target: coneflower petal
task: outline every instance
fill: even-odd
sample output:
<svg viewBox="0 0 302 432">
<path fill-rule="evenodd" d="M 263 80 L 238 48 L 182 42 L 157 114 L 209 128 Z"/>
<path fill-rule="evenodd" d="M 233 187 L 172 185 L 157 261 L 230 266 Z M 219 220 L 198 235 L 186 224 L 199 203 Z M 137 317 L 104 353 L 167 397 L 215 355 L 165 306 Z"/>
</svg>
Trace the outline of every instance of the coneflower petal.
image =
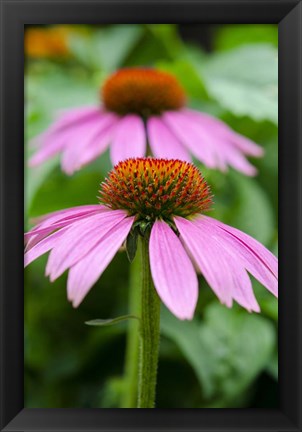
<svg viewBox="0 0 302 432">
<path fill-rule="evenodd" d="M 26 250 L 28 250 L 40 241 L 49 234 L 58 229 L 68 225 L 72 225 L 76 221 L 85 218 L 90 215 L 101 212 L 108 211 L 107 207 L 100 205 L 87 205 L 55 212 L 45 215 L 37 219 L 39 222 L 37 226 L 33 228 L 30 232 L 25 233 L 24 237 L 27 242 L 26 246 Z"/>
<path fill-rule="evenodd" d="M 186 109 L 181 110 L 187 114 L 193 121 L 207 128 L 209 132 L 225 141 L 226 140 L 233 144 L 240 150 L 247 155 L 258 157 L 263 156 L 264 152 L 263 148 L 258 145 L 249 139 L 232 130 L 227 124 L 216 118 L 206 113 L 195 111 L 197 110 Z"/>
<path fill-rule="evenodd" d="M 33 261 L 41 256 L 53 248 L 57 242 L 65 233 L 67 229 L 66 227 L 60 230 L 55 232 L 44 238 L 38 243 L 25 253 L 24 258 L 24 268 L 28 265 Z"/>
<path fill-rule="evenodd" d="M 106 134 L 109 128 L 112 128 L 117 122 L 117 116 L 111 113 L 103 113 L 92 122 L 90 126 L 86 124 L 80 128 L 75 127 L 73 131 L 69 136 L 62 154 L 61 163 L 62 170 L 69 175 L 73 174 L 77 169 L 83 165 L 81 161 L 83 155 L 99 138 Z M 103 152 L 107 148 L 104 144 Z M 98 155 L 102 153 L 102 151 L 98 151 Z M 109 145 L 109 140 L 105 143 Z"/>
<path fill-rule="evenodd" d="M 221 246 L 228 249 L 229 253 L 235 257 L 238 263 L 240 262 L 249 272 L 273 294 L 277 297 L 278 295 L 278 260 L 274 255 L 259 242 L 250 236 L 235 228 L 229 226 L 215 219 L 205 216 L 196 219 L 195 223 L 201 228 L 210 227 L 214 230 L 216 229 L 216 235 L 220 238 Z"/>
<path fill-rule="evenodd" d="M 192 319 L 196 305 L 198 296 L 198 280 L 193 266 L 179 239 L 169 226 L 164 221 L 156 221 L 153 226 L 151 231 L 149 248 L 150 254 L 150 262 L 152 275 L 155 287 L 161 299 L 171 312 L 180 319 Z"/>
<path fill-rule="evenodd" d="M 207 141 L 204 136 L 200 136 L 200 131 L 197 131 L 192 122 L 179 112 L 175 111 L 176 112 L 168 112 L 164 113 L 162 117 L 164 121 L 173 132 L 182 144 L 191 151 L 194 156 L 205 164 L 208 168 L 214 168 L 217 166 L 217 162 L 211 141 Z"/>
<path fill-rule="evenodd" d="M 61 151 L 69 144 L 73 145 L 74 148 L 80 140 L 80 142 L 92 133 L 98 125 L 105 121 L 108 115 L 98 110 L 93 114 L 86 116 L 80 121 L 73 123 L 64 126 L 64 122 L 55 122 L 46 132 L 44 136 L 41 136 L 41 144 L 37 152 L 30 158 L 29 162 L 30 166 L 38 165 Z"/>
<path fill-rule="evenodd" d="M 216 231 L 205 225 L 201 226 L 196 224 L 196 220 L 190 221 L 177 217 L 174 220 L 182 238 L 208 283 L 221 301 L 230 307 L 233 299 L 248 310 L 257 312 L 261 311 L 254 295 L 251 282 L 242 263 L 236 261 L 236 257 L 228 252 L 221 244 L 221 240 Z"/>
<path fill-rule="evenodd" d="M 114 226 L 87 255 L 70 269 L 68 277 L 67 288 L 68 299 L 72 302 L 74 307 L 78 306 L 91 288 L 101 275 L 111 261 L 118 250 L 126 238 L 132 226 L 135 217 L 127 217 Z"/>
<path fill-rule="evenodd" d="M 86 213 L 92 212 L 98 209 L 104 210 L 108 210 L 108 208 L 104 206 L 97 204 L 89 204 L 87 205 L 83 205 L 59 210 L 42 215 L 31 219 L 36 225 L 31 231 L 32 232 L 42 225 L 41 224 L 45 222 L 45 224 L 50 225 L 66 218 L 66 219 Z"/>
<path fill-rule="evenodd" d="M 115 166 L 119 162 L 126 159 L 130 157 L 141 157 L 145 155 L 146 151 L 146 135 L 143 121 L 138 115 L 130 114 L 123 117 L 119 122 L 116 127 L 115 131 L 110 148 L 110 154 L 112 162 Z"/>
<path fill-rule="evenodd" d="M 237 264 L 234 259 L 229 259 L 229 264 L 233 279 L 232 296 L 235 301 L 250 312 L 260 312 L 260 308 L 254 294 L 252 284 L 250 278 L 247 273 L 245 269 Z"/>
<path fill-rule="evenodd" d="M 78 155 L 77 161 L 74 165 L 73 169 L 76 171 L 91 162 L 95 160 L 95 159 L 106 151 L 112 140 L 117 123 L 116 121 L 104 130 L 101 131 L 89 144 L 82 153 Z"/>
<path fill-rule="evenodd" d="M 184 160 L 190 162 L 191 158 L 187 150 L 176 137 L 166 124 L 162 121 L 160 117 L 155 116 L 148 119 L 147 125 L 147 129 L 149 141 L 153 156 L 160 158 L 170 158 Z"/>
<path fill-rule="evenodd" d="M 100 107 L 96 106 L 81 106 L 83 107 L 78 107 L 65 109 L 61 110 L 55 122 L 49 130 L 60 130 L 72 126 L 80 124 L 84 121 L 88 121 L 94 118 L 104 112 Z"/>
<path fill-rule="evenodd" d="M 230 307 L 232 306 L 232 298 L 233 276 L 227 261 L 223 250 L 219 245 L 218 240 L 198 228 L 194 222 L 180 217 L 175 217 L 174 220 L 176 226 L 179 231 L 181 239 L 184 243 L 198 266 L 201 272 L 221 302 Z"/>
<path fill-rule="evenodd" d="M 29 167 L 33 167 L 42 163 L 51 158 L 62 151 L 67 140 L 70 132 L 69 131 L 65 131 L 60 133 L 49 133 L 44 140 L 42 146 L 38 150 L 29 160 Z"/>
<path fill-rule="evenodd" d="M 227 141 L 226 141 L 217 149 L 217 153 L 220 152 L 220 156 L 224 158 L 226 164 L 232 167 L 238 171 L 248 176 L 254 176 L 257 174 L 257 170 L 244 156 L 235 146 L 231 144 Z"/>
<path fill-rule="evenodd" d="M 185 140 L 188 129 L 192 135 L 192 139 L 186 143 L 190 146 L 192 153 L 199 158 L 201 157 L 200 151 L 205 152 L 204 145 L 211 154 L 213 161 L 211 167 L 225 170 L 227 165 L 231 166 L 249 176 L 255 175 L 257 171 L 255 167 L 249 163 L 242 153 L 229 139 L 220 135 L 218 126 L 218 132 L 213 125 L 208 126 L 207 122 L 197 122 L 192 113 L 186 110 L 182 110 L 171 115 L 177 119 L 178 119 L 179 125 L 174 124 L 174 121 L 171 121 L 171 127 L 175 127 L 179 129 L 182 124 L 182 128 L 178 133 L 183 134 Z M 169 121 L 171 114 L 167 113 L 165 116 Z"/>
<path fill-rule="evenodd" d="M 59 277 L 63 272 L 73 265 L 87 254 L 111 229 L 127 216 L 127 212 L 120 210 L 114 210 L 93 215 L 72 225 L 60 239 L 50 253 L 46 269 L 46 275 L 50 275 L 50 280 L 53 281 Z"/>
<path fill-rule="evenodd" d="M 63 130 L 71 126 L 72 127 L 81 123 L 82 122 L 94 117 L 95 115 L 100 113 L 100 109 L 95 106 L 90 107 L 81 107 L 71 108 L 64 110 L 59 114 L 53 124 L 45 131 L 35 137 L 31 140 L 30 145 L 35 148 L 38 147 L 42 147 L 46 139 L 51 136 L 54 132 L 59 132 L 57 131 Z"/>
</svg>

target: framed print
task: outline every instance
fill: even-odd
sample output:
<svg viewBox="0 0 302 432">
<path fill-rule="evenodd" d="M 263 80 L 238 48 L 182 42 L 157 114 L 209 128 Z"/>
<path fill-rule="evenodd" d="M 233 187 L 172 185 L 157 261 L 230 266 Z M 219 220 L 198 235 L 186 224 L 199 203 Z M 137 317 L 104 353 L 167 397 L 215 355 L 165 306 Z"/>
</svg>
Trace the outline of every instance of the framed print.
<svg viewBox="0 0 302 432">
<path fill-rule="evenodd" d="M 139 1 L 1 1 L 1 103 L 1 431 L 61 430 L 99 430 L 294 431 L 301 431 L 301 167 L 301 1 Z"/>
</svg>

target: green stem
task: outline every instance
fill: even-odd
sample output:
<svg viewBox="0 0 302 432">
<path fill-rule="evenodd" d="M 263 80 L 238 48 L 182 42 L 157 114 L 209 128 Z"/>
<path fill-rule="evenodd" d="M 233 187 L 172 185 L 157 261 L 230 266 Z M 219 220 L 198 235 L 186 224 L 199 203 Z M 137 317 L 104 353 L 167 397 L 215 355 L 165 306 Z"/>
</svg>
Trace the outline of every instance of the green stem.
<svg viewBox="0 0 302 432">
<path fill-rule="evenodd" d="M 139 353 L 139 324 L 138 320 L 132 319 L 128 322 L 127 342 L 125 364 L 125 389 L 121 404 L 121 408 L 136 408 L 137 404 L 138 371 Z M 138 249 L 135 258 L 130 267 L 129 294 L 129 314 L 133 315 L 140 316 L 141 300 L 141 294 L 140 290 L 141 280 L 141 274 L 142 260 L 140 243 L 138 245 Z"/>
<path fill-rule="evenodd" d="M 160 301 L 153 284 L 150 268 L 149 253 L 149 236 L 146 232 L 144 237 L 140 238 L 142 257 L 142 284 L 141 301 L 140 344 L 139 375 L 138 394 L 138 408 L 154 408 L 157 376 L 158 359 L 159 351 L 160 329 Z"/>
</svg>

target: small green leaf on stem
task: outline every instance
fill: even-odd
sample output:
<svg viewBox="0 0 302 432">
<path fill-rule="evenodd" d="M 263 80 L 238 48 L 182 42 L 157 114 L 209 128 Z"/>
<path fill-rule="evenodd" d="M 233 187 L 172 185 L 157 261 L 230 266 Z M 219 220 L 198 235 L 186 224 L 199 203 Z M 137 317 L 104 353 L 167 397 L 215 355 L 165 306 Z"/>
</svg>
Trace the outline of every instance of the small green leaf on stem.
<svg viewBox="0 0 302 432">
<path fill-rule="evenodd" d="M 86 325 L 95 326 L 105 326 L 114 325 L 126 320 L 131 319 L 139 319 L 140 318 L 134 315 L 124 315 L 119 317 L 108 319 L 98 319 L 87 321 L 85 323 Z"/>
<path fill-rule="evenodd" d="M 134 229 L 128 234 L 126 242 L 126 250 L 129 261 L 132 262 L 134 259 L 136 254 L 137 248 L 138 234 L 139 234 L 137 229 Z"/>
</svg>

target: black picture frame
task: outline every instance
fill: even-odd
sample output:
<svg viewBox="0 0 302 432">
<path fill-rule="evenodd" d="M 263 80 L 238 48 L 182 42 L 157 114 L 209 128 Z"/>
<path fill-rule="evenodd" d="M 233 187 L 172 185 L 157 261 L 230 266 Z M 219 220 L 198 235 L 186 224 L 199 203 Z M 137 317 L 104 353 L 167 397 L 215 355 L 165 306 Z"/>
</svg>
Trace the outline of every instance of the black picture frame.
<svg viewBox="0 0 302 432">
<path fill-rule="evenodd" d="M 301 129 L 301 52 L 302 6 L 299 0 L 194 0 L 131 1 L 55 0 L 51 1 L 23 0 L 1 0 L 1 170 L 1 315 L 1 430 L 6 431 L 150 431 L 242 431 L 301 431 L 301 370 L 301 327 L 302 308 L 301 293 Z M 280 273 L 279 372 L 279 409 L 193 409 L 171 410 L 62 409 L 25 409 L 23 403 L 23 187 L 24 164 L 23 133 L 23 85 L 23 30 L 25 24 L 70 23 L 234 23 L 279 23 L 279 193 Z"/>
</svg>

